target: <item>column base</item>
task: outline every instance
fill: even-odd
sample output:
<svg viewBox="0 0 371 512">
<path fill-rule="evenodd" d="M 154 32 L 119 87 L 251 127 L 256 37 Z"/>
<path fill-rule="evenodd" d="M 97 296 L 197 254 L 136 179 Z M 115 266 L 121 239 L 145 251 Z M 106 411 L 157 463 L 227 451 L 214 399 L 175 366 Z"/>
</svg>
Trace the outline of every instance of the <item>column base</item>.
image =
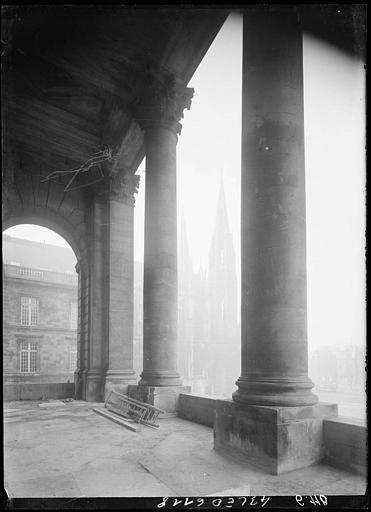
<svg viewBox="0 0 371 512">
<path fill-rule="evenodd" d="M 141 378 L 138 384 L 142 386 L 163 386 L 167 387 L 176 386 L 182 386 L 182 381 L 179 374 L 177 372 L 165 370 L 144 370 L 141 374 Z"/>
<path fill-rule="evenodd" d="M 138 385 L 128 385 L 128 395 L 132 398 L 136 399 L 162 409 L 170 415 L 176 415 L 178 410 L 179 393 L 191 393 L 191 386 L 149 386 L 140 384 Z"/>
<path fill-rule="evenodd" d="M 312 391 L 314 384 L 307 375 L 295 377 L 289 376 L 263 376 L 242 376 L 235 382 L 239 389 L 232 394 L 233 400 L 238 403 L 254 405 L 281 407 L 295 407 L 315 405 L 318 401 L 318 397 Z"/>
<path fill-rule="evenodd" d="M 319 461 L 324 457 L 323 436 L 323 419 L 338 417 L 337 404 L 319 403 L 311 406 L 287 407 L 261 406 L 238 404 L 230 400 L 218 400 L 216 407 L 216 413 L 214 427 L 214 449 L 223 453 L 229 454 L 262 470 L 275 475 L 306 467 Z"/>
<path fill-rule="evenodd" d="M 104 377 L 104 373 L 100 370 L 88 370 L 86 375 L 85 394 L 85 400 L 91 402 L 102 402 L 103 400 Z"/>
<path fill-rule="evenodd" d="M 83 400 L 84 393 L 83 390 L 83 372 L 81 369 L 77 369 L 74 373 L 75 392 L 74 395 L 75 400 Z"/>
<path fill-rule="evenodd" d="M 82 384 L 81 395 L 81 400 L 86 400 L 87 379 L 88 370 L 85 369 L 81 371 Z"/>
<path fill-rule="evenodd" d="M 110 370 L 106 372 L 105 379 L 105 394 L 104 398 L 106 399 L 111 391 L 115 391 L 121 394 L 127 395 L 128 391 L 128 387 L 131 383 L 131 385 L 136 384 L 136 372 L 133 370 Z"/>
</svg>

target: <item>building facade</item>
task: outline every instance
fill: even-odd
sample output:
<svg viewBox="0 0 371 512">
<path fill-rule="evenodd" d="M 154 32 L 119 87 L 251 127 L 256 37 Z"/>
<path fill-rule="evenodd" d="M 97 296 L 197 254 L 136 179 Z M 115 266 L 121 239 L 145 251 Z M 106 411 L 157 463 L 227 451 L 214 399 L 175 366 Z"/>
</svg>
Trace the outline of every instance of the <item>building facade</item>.
<svg viewBox="0 0 371 512">
<path fill-rule="evenodd" d="M 73 252 L 65 248 L 13 238 L 5 235 L 3 246 L 3 365 L 5 398 L 19 398 L 20 384 L 73 383 L 77 354 L 77 322 L 78 318 L 77 297 L 77 276 L 73 269 L 73 258 L 68 254 Z M 63 270 L 59 272 L 52 268 L 58 266 Z M 59 260 L 64 260 L 64 265 L 59 265 Z M 34 261 L 38 261 L 37 268 Z M 70 266 L 70 271 L 65 270 Z"/>
</svg>

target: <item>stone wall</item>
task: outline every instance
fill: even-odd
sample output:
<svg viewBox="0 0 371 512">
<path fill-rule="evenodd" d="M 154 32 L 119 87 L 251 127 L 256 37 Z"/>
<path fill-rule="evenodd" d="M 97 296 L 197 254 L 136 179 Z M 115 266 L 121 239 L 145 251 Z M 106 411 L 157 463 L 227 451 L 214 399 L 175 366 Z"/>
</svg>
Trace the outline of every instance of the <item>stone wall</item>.
<svg viewBox="0 0 371 512">
<path fill-rule="evenodd" d="M 54 399 L 73 398 L 75 389 L 74 383 L 63 383 L 60 382 L 56 383 L 50 383 L 6 384 L 3 387 L 3 398 L 5 401 L 28 400 Z"/>
<path fill-rule="evenodd" d="M 17 278 L 8 278 L 4 275 L 3 288 L 3 360 L 4 384 L 21 384 L 40 382 L 74 382 L 74 369 L 70 365 L 70 351 L 76 349 L 76 329 L 71 329 L 70 322 L 70 302 L 77 302 L 77 287 L 72 285 L 62 285 Z M 30 374 L 20 374 L 20 347 L 22 341 L 31 341 L 37 344 L 37 372 Z M 38 298 L 39 302 L 39 321 L 37 325 L 31 326 L 21 326 L 21 300 L 22 296 Z"/>
<path fill-rule="evenodd" d="M 367 430 L 365 424 L 360 420 L 352 418 L 336 418 L 323 421 L 323 431 L 325 447 L 325 460 L 328 464 L 333 465 L 358 474 L 367 475 Z"/>
<path fill-rule="evenodd" d="M 215 413 L 217 401 L 217 399 L 222 397 L 212 396 L 203 396 L 192 394 L 179 394 L 178 413 L 179 416 L 190 421 L 202 424 L 210 427 L 214 426 Z"/>
<path fill-rule="evenodd" d="M 367 434 L 366 427 L 361 420 L 350 418 L 332 418 L 330 419 L 324 419 L 322 423 L 322 430 L 324 450 L 323 462 L 359 474 L 366 474 L 367 462 Z M 218 402 L 218 397 L 214 396 L 199 396 L 192 394 L 179 394 L 178 413 L 179 416 L 190 421 L 202 424 L 210 427 L 214 427 L 216 407 Z"/>
</svg>

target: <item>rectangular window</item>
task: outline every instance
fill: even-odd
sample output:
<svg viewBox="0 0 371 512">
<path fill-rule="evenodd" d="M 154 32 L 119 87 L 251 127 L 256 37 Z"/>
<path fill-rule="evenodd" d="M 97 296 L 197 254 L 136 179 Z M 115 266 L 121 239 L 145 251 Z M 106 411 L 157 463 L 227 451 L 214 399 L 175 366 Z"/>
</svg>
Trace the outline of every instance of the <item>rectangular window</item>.
<svg viewBox="0 0 371 512">
<path fill-rule="evenodd" d="M 76 369 L 77 363 L 77 350 L 76 345 L 70 345 L 69 350 L 69 369 L 70 371 L 74 371 Z"/>
<path fill-rule="evenodd" d="M 21 373 L 32 373 L 36 372 L 37 368 L 37 344 L 30 342 L 22 342 L 20 349 L 20 369 Z"/>
<path fill-rule="evenodd" d="M 72 329 L 76 330 L 77 328 L 77 319 L 78 315 L 77 302 L 71 302 L 70 305 L 70 329 Z"/>
<path fill-rule="evenodd" d="M 37 325 L 39 321 L 39 303 L 38 299 L 30 297 L 21 297 L 21 325 L 28 326 Z"/>
</svg>

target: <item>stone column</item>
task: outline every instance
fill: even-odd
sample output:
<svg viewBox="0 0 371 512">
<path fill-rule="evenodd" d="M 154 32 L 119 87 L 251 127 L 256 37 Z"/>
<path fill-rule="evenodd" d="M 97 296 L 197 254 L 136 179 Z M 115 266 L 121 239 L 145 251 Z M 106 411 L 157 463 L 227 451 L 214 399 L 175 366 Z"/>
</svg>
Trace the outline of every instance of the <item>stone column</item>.
<svg viewBox="0 0 371 512">
<path fill-rule="evenodd" d="M 89 365 L 89 302 L 90 298 L 89 287 L 89 275 L 90 271 L 88 258 L 86 254 L 80 265 L 80 274 L 79 274 L 81 286 L 81 300 L 80 309 L 81 325 L 80 323 L 81 330 L 80 337 L 81 341 L 80 352 L 80 369 L 82 380 L 82 390 L 81 399 L 86 400 L 86 388 L 87 376 Z"/>
<path fill-rule="evenodd" d="M 313 384 L 308 377 L 307 324 L 305 168 L 304 155 L 303 73 L 302 33 L 293 10 L 263 12 L 260 8 L 258 13 L 246 13 L 244 20 L 243 63 L 242 156 L 241 208 L 242 282 L 241 317 L 242 373 L 237 382 L 238 390 L 233 396 L 234 400 L 250 404 L 295 406 L 316 404 L 317 398 L 311 391 Z"/>
<path fill-rule="evenodd" d="M 108 336 L 107 313 L 107 281 L 108 277 L 106 256 L 108 219 L 107 216 L 107 202 L 94 197 L 92 204 L 92 232 L 91 237 L 89 299 L 89 367 L 86 379 L 86 401 L 102 401 L 104 396 L 103 388 L 104 382 L 104 376 L 107 366 L 107 342 Z"/>
<path fill-rule="evenodd" d="M 154 403 L 148 394 L 164 394 L 163 387 L 169 388 L 180 386 L 181 381 L 177 368 L 177 324 L 178 308 L 177 285 L 177 204 L 176 181 L 176 146 L 181 127 L 179 121 L 183 115 L 184 108 L 190 108 L 193 90 L 175 82 L 171 75 L 151 77 L 138 109 L 136 118 L 144 131 L 146 152 L 145 234 L 144 251 L 143 334 L 143 367 L 138 398 Z M 164 398 L 162 402 L 157 402 L 160 407 L 169 409 L 169 401 Z"/>
<path fill-rule="evenodd" d="M 167 127 L 149 126 L 145 132 L 146 154 L 145 234 L 144 249 L 143 328 L 143 371 L 140 384 L 159 386 L 168 385 L 180 385 L 181 381 L 177 369 L 177 219 L 176 186 L 176 152 L 177 134 Z"/>
<path fill-rule="evenodd" d="M 89 301 L 88 286 L 88 278 L 89 266 L 85 256 L 77 264 L 75 268 L 78 275 L 78 318 L 77 341 L 77 368 L 75 372 L 75 398 L 85 400 L 86 398 L 86 380 L 88 368 L 88 339 L 89 335 L 88 312 Z"/>
<path fill-rule="evenodd" d="M 312 392 L 313 384 L 308 376 L 307 350 L 306 246 L 303 86 L 302 32 L 294 8 L 283 6 L 260 7 L 244 13 L 243 46 L 242 151 L 241 214 L 242 276 L 241 318 L 242 372 L 237 382 L 238 389 L 233 395 L 234 402 L 221 403 L 217 411 L 215 427 L 215 449 L 246 453 L 249 461 L 273 473 L 279 473 L 311 464 L 322 457 L 322 417 L 336 415 L 336 407 L 316 406 L 317 398 Z"/>
<path fill-rule="evenodd" d="M 108 368 L 105 379 L 105 395 L 107 396 L 111 390 L 115 390 L 123 394 L 127 393 L 128 385 L 136 383 L 136 374 L 133 368 L 133 249 L 134 197 L 139 184 L 139 175 L 126 174 L 121 177 L 117 176 L 115 183 L 111 183 L 111 188 L 109 196 L 109 225 L 108 260 L 109 264 L 108 295 Z"/>
<path fill-rule="evenodd" d="M 76 368 L 74 373 L 75 393 L 75 399 L 81 399 L 83 395 L 82 386 L 83 386 L 82 377 L 82 369 L 81 365 L 82 361 L 81 354 L 82 341 L 81 320 L 81 275 L 80 271 L 81 271 L 80 263 L 78 261 L 75 267 L 75 269 L 78 276 L 77 306 L 78 310 L 77 333 L 77 355 Z"/>
</svg>

